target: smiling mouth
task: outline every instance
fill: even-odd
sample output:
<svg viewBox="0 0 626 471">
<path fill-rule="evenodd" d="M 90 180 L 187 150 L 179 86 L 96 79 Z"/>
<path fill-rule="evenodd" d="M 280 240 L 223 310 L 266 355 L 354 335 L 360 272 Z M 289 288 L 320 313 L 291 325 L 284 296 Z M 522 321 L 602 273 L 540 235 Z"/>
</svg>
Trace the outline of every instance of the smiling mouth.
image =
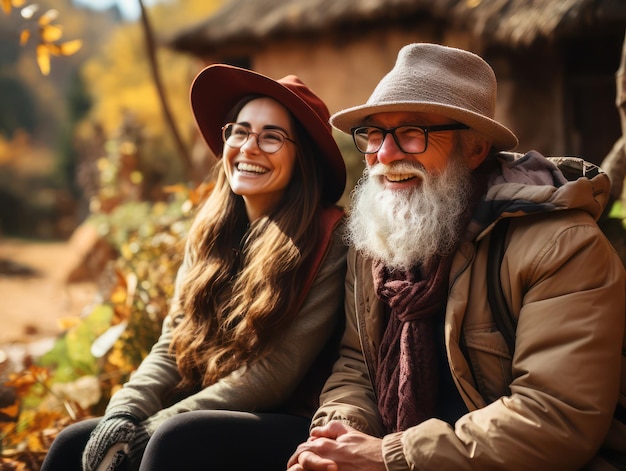
<svg viewBox="0 0 626 471">
<path fill-rule="evenodd" d="M 422 181 L 425 177 L 425 168 L 418 162 L 395 162 L 391 164 L 387 164 L 377 163 L 368 169 L 369 175 L 372 177 L 376 177 L 385 182 L 392 184 L 401 184 L 407 182 Z"/>
<path fill-rule="evenodd" d="M 417 177 L 416 176 L 415 174 L 402 173 L 404 174 L 391 174 L 385 175 L 385 177 L 388 181 L 393 182 L 401 182 L 410 180 Z"/>
<path fill-rule="evenodd" d="M 260 166 L 246 163 L 239 163 L 236 168 L 240 172 L 250 173 L 257 174 L 264 174 L 268 172 L 268 170 L 267 169 Z"/>
</svg>

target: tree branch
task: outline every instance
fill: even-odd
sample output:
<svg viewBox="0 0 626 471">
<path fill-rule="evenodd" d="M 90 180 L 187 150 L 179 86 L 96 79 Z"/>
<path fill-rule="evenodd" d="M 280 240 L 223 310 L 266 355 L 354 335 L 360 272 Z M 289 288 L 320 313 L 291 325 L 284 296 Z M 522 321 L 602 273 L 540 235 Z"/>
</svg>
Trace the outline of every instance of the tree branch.
<svg viewBox="0 0 626 471">
<path fill-rule="evenodd" d="M 147 54 L 153 78 L 161 104 L 164 116 L 167 124 L 174 139 L 179 156 L 183 163 L 186 171 L 187 177 L 190 177 L 192 169 L 192 163 L 187 149 L 181 137 L 168 104 L 163 84 L 158 69 L 156 54 L 156 44 L 153 33 L 143 1 L 144 0 L 138 0 L 141 12 L 141 23 L 143 27 L 146 43 Z"/>
</svg>

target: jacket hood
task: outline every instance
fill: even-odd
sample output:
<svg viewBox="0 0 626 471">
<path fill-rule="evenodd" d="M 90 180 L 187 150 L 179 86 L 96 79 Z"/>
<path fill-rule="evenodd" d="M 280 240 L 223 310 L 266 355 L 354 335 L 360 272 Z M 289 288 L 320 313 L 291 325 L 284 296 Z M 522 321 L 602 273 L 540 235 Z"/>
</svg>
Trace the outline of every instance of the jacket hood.
<svg viewBox="0 0 626 471">
<path fill-rule="evenodd" d="M 490 177 L 486 194 L 476 206 L 465 236 L 466 240 L 474 240 L 501 218 L 522 216 L 532 214 L 569 209 L 576 209 L 588 212 L 597 222 L 609 200 L 610 182 L 608 177 L 599 167 L 582 159 L 573 157 L 554 157 L 546 158 L 534 150 L 525 154 L 505 152 L 496 153 L 498 168 Z"/>
</svg>

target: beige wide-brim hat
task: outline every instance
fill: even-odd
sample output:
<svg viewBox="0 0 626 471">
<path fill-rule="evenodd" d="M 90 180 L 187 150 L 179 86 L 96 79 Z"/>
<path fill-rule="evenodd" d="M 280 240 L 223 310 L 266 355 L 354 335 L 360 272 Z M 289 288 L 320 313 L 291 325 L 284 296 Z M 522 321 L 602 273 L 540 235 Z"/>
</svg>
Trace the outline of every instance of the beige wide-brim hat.
<svg viewBox="0 0 626 471">
<path fill-rule="evenodd" d="M 439 114 L 466 125 L 482 134 L 492 142 L 493 147 L 499 150 L 513 150 L 518 144 L 518 140 L 514 133 L 506 127 L 493 119 L 495 113 L 497 89 L 496 77 L 491 67 L 479 56 L 464 50 L 430 43 L 415 43 L 403 47 L 399 52 L 395 66 L 379 83 L 371 95 L 366 104 L 345 109 L 334 114 L 330 119 L 331 125 L 344 132 L 350 134 L 352 128 L 363 124 L 367 117 L 375 113 L 390 112 L 425 112 Z"/>
</svg>

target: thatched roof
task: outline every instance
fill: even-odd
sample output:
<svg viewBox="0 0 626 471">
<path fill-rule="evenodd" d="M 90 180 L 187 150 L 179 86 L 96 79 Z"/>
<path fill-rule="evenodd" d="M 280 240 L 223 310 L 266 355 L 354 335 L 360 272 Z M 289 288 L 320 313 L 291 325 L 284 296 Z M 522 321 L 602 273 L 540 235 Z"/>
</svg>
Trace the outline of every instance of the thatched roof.
<svg viewBox="0 0 626 471">
<path fill-rule="evenodd" d="M 277 38 L 310 36 L 351 31 L 388 24 L 390 20 L 406 23 L 428 19 L 458 25 L 487 40 L 512 47 L 527 46 L 542 38 L 549 40 L 581 29 L 601 27 L 608 22 L 623 29 L 626 22 L 626 1 L 622 0 L 230 0 L 224 7 L 206 21 L 177 35 L 170 44 L 173 48 L 197 54 L 249 45 Z"/>
</svg>

